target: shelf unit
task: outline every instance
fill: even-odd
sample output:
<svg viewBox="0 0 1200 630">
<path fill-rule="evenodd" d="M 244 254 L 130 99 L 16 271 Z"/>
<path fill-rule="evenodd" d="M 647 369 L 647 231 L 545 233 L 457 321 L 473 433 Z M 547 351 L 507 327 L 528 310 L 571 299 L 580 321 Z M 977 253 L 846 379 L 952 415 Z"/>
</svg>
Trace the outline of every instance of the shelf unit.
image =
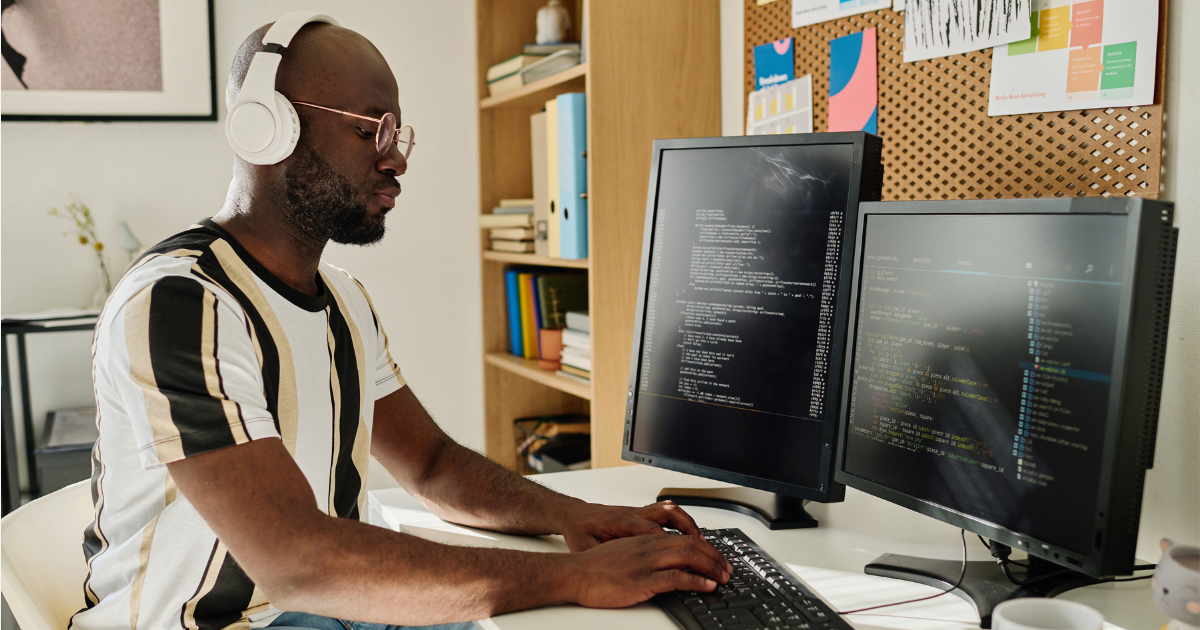
<svg viewBox="0 0 1200 630">
<path fill-rule="evenodd" d="M 477 71 L 480 147 L 480 213 L 487 213 L 503 198 L 532 198 L 532 174 L 529 117 L 543 108 L 545 101 L 565 92 L 587 92 L 589 260 L 567 260 L 487 251 L 486 236 L 480 233 L 482 298 L 485 440 L 487 456 L 514 470 L 523 470 L 515 452 L 514 418 L 539 414 L 586 413 L 592 417 L 592 466 L 619 465 L 624 427 L 625 403 L 652 144 L 654 139 L 720 135 L 718 0 L 580 0 L 564 3 L 573 17 L 569 38 L 578 42 L 583 24 L 586 63 L 497 97 L 488 96 L 485 76 L 488 65 L 511 57 L 535 39 L 536 12 L 547 0 L 476 0 Z M 537 362 L 509 355 L 504 268 L 509 265 L 588 270 L 593 372 L 590 384 L 538 369 Z"/>
</svg>

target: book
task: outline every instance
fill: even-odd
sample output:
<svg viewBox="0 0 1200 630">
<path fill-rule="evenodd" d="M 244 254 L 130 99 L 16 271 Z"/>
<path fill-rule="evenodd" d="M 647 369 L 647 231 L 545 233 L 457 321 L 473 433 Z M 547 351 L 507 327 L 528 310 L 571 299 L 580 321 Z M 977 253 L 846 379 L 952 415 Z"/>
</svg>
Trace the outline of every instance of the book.
<svg viewBox="0 0 1200 630">
<path fill-rule="evenodd" d="M 531 64 L 524 67 L 519 71 L 523 84 L 529 84 L 571 68 L 581 63 L 581 55 L 579 51 L 571 50 L 561 50 L 538 60 Z"/>
<path fill-rule="evenodd" d="M 496 251 L 510 253 L 532 253 L 534 250 L 534 243 L 530 241 L 500 240 L 492 240 L 490 246 L 491 251 Z"/>
<path fill-rule="evenodd" d="M 511 269 L 506 269 L 505 274 L 506 292 L 508 313 L 510 353 L 519 356 L 523 356 L 523 341 L 520 314 L 520 303 L 518 287 L 518 271 Z"/>
<path fill-rule="evenodd" d="M 567 311 L 566 318 L 567 328 L 578 331 L 590 333 L 590 317 L 588 311 Z"/>
<path fill-rule="evenodd" d="M 548 254 L 551 258 L 560 258 L 559 215 L 557 210 L 559 198 L 558 115 L 557 99 L 551 99 L 545 103 L 546 122 L 547 130 L 546 136 L 547 190 L 547 204 L 548 211 L 547 232 Z"/>
<path fill-rule="evenodd" d="M 527 207 L 532 208 L 534 204 L 534 198 L 521 198 L 519 199 L 501 199 L 499 202 L 499 207 L 507 208 L 510 207 Z"/>
<path fill-rule="evenodd" d="M 591 353 L 590 349 L 583 349 L 565 344 L 560 356 L 562 360 L 566 360 L 568 358 L 573 358 L 583 360 L 591 360 Z"/>
<path fill-rule="evenodd" d="M 528 44 L 524 45 L 524 52 L 527 54 L 537 54 L 548 55 L 563 50 L 580 51 L 582 46 L 578 43 L 568 42 L 563 43 L 549 44 Z"/>
<path fill-rule="evenodd" d="M 589 333 L 569 328 L 565 328 L 562 333 L 562 341 L 563 345 L 590 351 L 591 347 L 590 337 Z"/>
<path fill-rule="evenodd" d="M 590 384 L 590 375 L 587 377 L 582 377 L 576 374 L 568 372 L 563 369 L 556 371 L 557 375 L 585 384 Z M 568 365 L 563 367 L 569 367 Z M 580 369 L 579 372 L 583 372 Z"/>
<path fill-rule="evenodd" d="M 523 359 L 537 359 L 537 350 L 534 338 L 536 334 L 536 326 L 533 309 L 533 300 L 530 288 L 530 273 L 518 273 L 518 289 L 520 296 L 520 318 L 522 335 Z"/>
<path fill-rule="evenodd" d="M 585 104 L 587 96 L 583 93 L 567 93 L 558 96 L 559 183 L 560 213 L 559 218 L 560 257 L 564 259 L 583 259 L 588 257 L 587 238 L 587 214 L 586 117 Z"/>
<path fill-rule="evenodd" d="M 561 358 L 561 362 L 565 370 L 568 367 L 573 367 L 582 370 L 590 371 L 591 367 L 591 357 L 582 357 L 571 353 L 569 348 L 564 348 Z"/>
<path fill-rule="evenodd" d="M 569 375 L 584 379 L 590 380 L 590 370 L 580 368 L 570 365 L 564 363 L 561 371 Z"/>
<path fill-rule="evenodd" d="M 537 286 L 544 329 L 562 329 L 566 327 L 566 311 L 571 310 L 579 310 L 588 306 L 588 296 L 587 275 L 578 273 L 561 273 L 539 275 Z"/>
<path fill-rule="evenodd" d="M 498 96 L 511 91 L 518 89 L 524 85 L 522 77 L 519 72 L 514 72 L 508 75 L 487 82 L 490 97 Z"/>
<path fill-rule="evenodd" d="M 535 255 L 549 257 L 548 224 L 547 155 L 546 138 L 546 112 L 540 112 L 531 116 L 531 148 L 534 201 L 533 205 L 535 236 Z"/>
<path fill-rule="evenodd" d="M 496 240 L 511 240 L 518 241 L 533 240 L 535 235 L 535 228 L 494 228 L 489 230 L 489 238 Z"/>
<path fill-rule="evenodd" d="M 533 227 L 532 213 L 524 213 L 522 214 L 501 215 L 491 214 L 483 214 L 478 217 L 480 228 L 488 229 L 493 228 L 524 227 Z"/>
<path fill-rule="evenodd" d="M 497 206 L 492 209 L 492 214 L 502 215 L 505 214 L 531 214 L 535 211 L 533 206 Z"/>
<path fill-rule="evenodd" d="M 486 75 L 486 80 L 490 82 L 510 75 L 519 71 L 524 67 L 544 58 L 555 51 L 533 51 L 527 50 L 522 53 L 506 60 L 489 66 Z"/>
<path fill-rule="evenodd" d="M 541 338 L 540 331 L 543 327 L 541 313 L 540 300 L 537 289 L 537 280 L 541 274 L 531 274 L 528 281 L 531 295 L 533 318 L 532 342 L 535 350 L 535 359 L 541 360 Z"/>
</svg>

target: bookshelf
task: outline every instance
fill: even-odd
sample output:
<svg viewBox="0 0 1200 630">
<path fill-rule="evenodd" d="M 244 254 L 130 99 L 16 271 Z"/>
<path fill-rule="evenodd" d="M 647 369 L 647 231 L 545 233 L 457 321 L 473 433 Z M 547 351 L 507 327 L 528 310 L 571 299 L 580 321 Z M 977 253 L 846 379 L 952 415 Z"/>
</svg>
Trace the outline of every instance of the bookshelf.
<svg viewBox="0 0 1200 630">
<path fill-rule="evenodd" d="M 487 237 L 480 233 L 485 429 L 487 456 L 515 470 L 523 470 L 516 458 L 513 419 L 540 414 L 585 413 L 592 417 L 592 461 L 594 467 L 620 465 L 626 394 L 652 144 L 653 139 L 712 136 L 720 134 L 719 1 L 713 0 L 580 0 L 563 2 L 573 16 L 569 39 L 579 41 L 583 25 L 586 63 L 497 97 L 489 97 L 485 78 L 488 65 L 511 57 L 535 39 L 536 12 L 547 0 L 476 0 L 477 81 L 480 148 L 480 213 L 487 213 L 503 198 L 532 198 L 532 174 L 529 117 L 542 109 L 545 101 L 566 92 L 587 92 L 588 142 L 589 260 L 567 260 L 487 251 Z M 504 268 L 510 265 L 588 270 L 593 370 L 590 384 L 538 369 L 536 362 L 509 355 Z"/>
</svg>

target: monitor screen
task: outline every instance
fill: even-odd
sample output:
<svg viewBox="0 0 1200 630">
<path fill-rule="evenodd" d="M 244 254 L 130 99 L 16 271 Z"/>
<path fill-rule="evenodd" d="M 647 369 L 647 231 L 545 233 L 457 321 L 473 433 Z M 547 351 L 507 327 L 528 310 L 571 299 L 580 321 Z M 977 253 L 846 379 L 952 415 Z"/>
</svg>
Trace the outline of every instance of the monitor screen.
<svg viewBox="0 0 1200 630">
<path fill-rule="evenodd" d="M 643 262 L 643 299 L 634 355 L 631 450 L 738 475 L 816 489 L 833 474 L 820 466 L 826 425 L 836 417 L 836 397 L 831 397 L 831 381 L 840 386 L 840 371 L 831 371 L 831 354 L 837 310 L 837 288 L 841 273 L 848 207 L 857 208 L 856 169 L 861 169 L 861 143 L 828 143 L 664 149 L 659 153 L 657 188 L 647 225 L 648 251 Z"/>
<path fill-rule="evenodd" d="M 918 500 L 1085 555 L 1101 544 L 1094 536 L 1109 407 L 1117 404 L 1111 387 L 1126 273 L 1129 220 L 1122 214 L 865 215 L 862 223 L 857 318 L 848 353 L 853 358 L 842 471 Z"/>
</svg>

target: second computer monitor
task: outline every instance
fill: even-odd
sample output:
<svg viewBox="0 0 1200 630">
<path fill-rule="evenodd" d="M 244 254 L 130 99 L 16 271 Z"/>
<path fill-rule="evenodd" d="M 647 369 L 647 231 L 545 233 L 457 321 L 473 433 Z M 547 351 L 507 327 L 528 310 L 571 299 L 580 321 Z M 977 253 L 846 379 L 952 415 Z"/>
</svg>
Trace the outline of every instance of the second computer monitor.
<svg viewBox="0 0 1200 630">
<path fill-rule="evenodd" d="M 802 499 L 841 500 L 843 488 L 833 482 L 831 465 L 846 308 L 853 235 L 859 201 L 879 199 L 881 183 L 879 138 L 857 132 L 842 133 L 655 141 L 646 221 L 637 315 L 629 381 L 623 458 Z"/>
</svg>

